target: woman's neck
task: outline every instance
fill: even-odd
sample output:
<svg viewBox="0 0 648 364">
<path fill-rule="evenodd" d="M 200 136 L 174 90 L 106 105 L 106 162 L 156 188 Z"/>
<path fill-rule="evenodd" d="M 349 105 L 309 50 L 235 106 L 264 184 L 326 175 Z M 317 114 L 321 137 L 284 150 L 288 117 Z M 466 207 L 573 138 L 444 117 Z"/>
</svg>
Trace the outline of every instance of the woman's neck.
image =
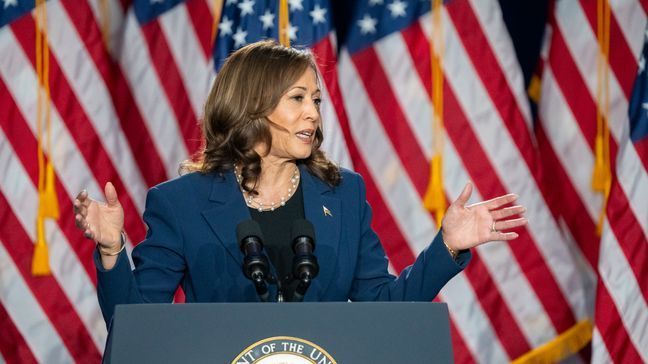
<svg viewBox="0 0 648 364">
<path fill-rule="evenodd" d="M 261 165 L 261 172 L 256 181 L 255 189 L 258 194 L 250 194 L 242 190 L 247 205 L 260 211 L 268 211 L 283 206 L 296 190 L 299 182 L 299 171 L 294 161 L 273 161 L 263 157 Z M 239 176 L 240 170 L 237 166 L 237 181 L 241 183 Z"/>
<path fill-rule="evenodd" d="M 297 167 L 295 161 L 291 160 L 276 160 L 273 158 L 266 157 L 261 159 L 261 173 L 258 178 L 257 183 L 257 189 L 271 189 L 280 188 L 286 185 L 286 184 L 294 174 Z"/>
</svg>

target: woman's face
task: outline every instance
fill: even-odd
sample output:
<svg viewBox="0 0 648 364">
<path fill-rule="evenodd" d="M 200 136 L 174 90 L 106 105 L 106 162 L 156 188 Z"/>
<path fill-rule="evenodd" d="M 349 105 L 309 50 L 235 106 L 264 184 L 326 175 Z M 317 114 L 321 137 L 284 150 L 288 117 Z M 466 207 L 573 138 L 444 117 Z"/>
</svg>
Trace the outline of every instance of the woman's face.
<svg viewBox="0 0 648 364">
<path fill-rule="evenodd" d="M 266 117 L 271 121 L 270 126 L 272 138 L 272 144 L 268 157 L 276 158 L 280 160 L 294 160 L 307 158 L 311 155 L 316 131 L 320 122 L 320 115 L 319 111 L 321 93 L 318 87 L 316 73 L 309 66 L 302 76 L 284 93 L 275 109 Z"/>
</svg>

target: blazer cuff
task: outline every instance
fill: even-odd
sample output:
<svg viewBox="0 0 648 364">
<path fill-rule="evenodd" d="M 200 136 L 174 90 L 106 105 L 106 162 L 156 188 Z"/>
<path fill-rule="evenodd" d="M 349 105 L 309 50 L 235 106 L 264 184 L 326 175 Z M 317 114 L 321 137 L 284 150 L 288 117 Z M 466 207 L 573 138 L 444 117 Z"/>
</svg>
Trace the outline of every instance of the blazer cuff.
<svg viewBox="0 0 648 364">
<path fill-rule="evenodd" d="M 437 250 L 437 254 L 441 255 L 446 257 L 446 264 L 452 265 L 459 270 L 463 270 L 468 264 L 472 257 L 471 251 L 469 249 L 461 250 L 458 253 L 456 258 L 454 260 L 449 251 L 448 251 L 446 247 L 443 240 L 443 235 L 440 230 L 431 244 L 432 249 Z M 438 251 L 441 250 L 442 252 Z"/>
<path fill-rule="evenodd" d="M 108 274 L 113 272 L 122 270 L 126 267 L 130 272 L 130 264 L 128 261 L 128 257 L 127 253 L 125 249 L 117 255 L 117 260 L 115 264 L 111 269 L 107 269 L 103 267 L 101 260 L 101 255 L 99 252 L 98 248 L 95 248 L 93 255 L 93 257 L 98 276 L 101 275 Z"/>
</svg>

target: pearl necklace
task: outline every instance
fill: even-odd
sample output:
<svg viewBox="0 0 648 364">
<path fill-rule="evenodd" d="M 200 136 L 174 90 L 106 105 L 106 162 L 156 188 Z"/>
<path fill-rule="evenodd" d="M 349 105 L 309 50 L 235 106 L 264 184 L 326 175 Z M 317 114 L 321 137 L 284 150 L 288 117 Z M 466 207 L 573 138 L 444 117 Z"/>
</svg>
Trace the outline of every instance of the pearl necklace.
<svg viewBox="0 0 648 364">
<path fill-rule="evenodd" d="M 242 176 L 239 172 L 238 166 L 235 166 L 235 174 L 237 182 L 244 196 L 245 201 L 248 207 L 256 209 L 260 212 L 273 211 L 277 208 L 285 205 L 286 201 L 290 199 L 297 189 L 300 177 L 299 169 L 296 167 L 294 172 L 290 179 L 291 185 L 285 195 L 281 196 L 279 201 L 273 201 L 269 203 L 265 203 L 257 199 L 252 195 L 245 191 L 242 186 Z"/>
</svg>

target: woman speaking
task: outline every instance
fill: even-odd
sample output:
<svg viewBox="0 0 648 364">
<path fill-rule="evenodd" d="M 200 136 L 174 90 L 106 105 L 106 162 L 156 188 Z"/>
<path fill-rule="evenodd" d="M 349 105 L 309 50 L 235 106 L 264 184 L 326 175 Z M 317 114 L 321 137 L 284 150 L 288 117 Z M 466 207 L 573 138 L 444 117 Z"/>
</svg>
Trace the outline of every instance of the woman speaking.
<svg viewBox="0 0 648 364">
<path fill-rule="evenodd" d="M 112 183 L 105 184 L 105 203 L 91 199 L 84 190 L 74 202 L 76 225 L 97 244 L 95 263 L 97 268 L 99 300 L 106 323 L 110 322 L 116 303 L 171 302 L 177 287 L 181 284 L 188 302 L 238 302 L 259 301 L 258 291 L 241 270 L 244 259 L 235 230 L 241 222 L 252 220 L 259 224 L 264 248 L 281 288 L 270 286 L 271 296 L 281 293 L 285 300 L 295 300 L 297 280 L 293 271 L 293 253 L 291 230 L 296 221 L 309 220 L 313 225 L 319 271 L 302 298 L 306 301 L 431 301 L 445 283 L 464 268 L 470 259 L 470 248 L 492 240 L 511 240 L 519 235 L 506 230 L 526 224 L 523 206 L 510 206 L 517 197 L 511 194 L 466 207 L 473 186 L 469 183 L 447 210 L 440 231 L 415 262 L 396 277 L 388 273 L 388 262 L 378 237 L 371 227 L 371 209 L 366 200 L 364 183 L 360 175 L 336 166 L 319 149 L 323 139 L 320 111 L 321 95 L 316 67 L 311 54 L 266 41 L 244 46 L 229 57 L 218 74 L 205 105 L 202 127 L 206 144 L 197 161 L 184 162 L 181 176 L 149 189 L 143 217 L 148 227 L 146 238 L 132 252 L 135 268 L 131 270 L 122 236 L 124 214 Z"/>
</svg>

